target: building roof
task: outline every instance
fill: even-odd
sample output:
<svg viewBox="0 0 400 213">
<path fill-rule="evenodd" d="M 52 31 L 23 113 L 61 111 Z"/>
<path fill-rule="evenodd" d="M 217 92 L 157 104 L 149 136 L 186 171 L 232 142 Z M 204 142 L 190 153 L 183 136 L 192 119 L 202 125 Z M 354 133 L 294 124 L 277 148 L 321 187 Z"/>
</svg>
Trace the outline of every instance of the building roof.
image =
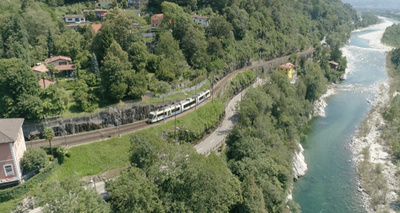
<svg viewBox="0 0 400 213">
<path fill-rule="evenodd" d="M 82 14 L 71 14 L 67 15 L 64 15 L 64 18 L 82 18 L 86 17 Z"/>
<path fill-rule="evenodd" d="M 49 58 L 45 60 L 46 64 L 59 60 L 61 60 L 72 61 L 70 57 L 64 56 L 55 56 L 51 58 Z"/>
<path fill-rule="evenodd" d="M 32 67 L 31 69 L 34 71 L 44 73 L 49 71 L 47 68 L 45 64 L 40 64 L 40 65 Z"/>
<path fill-rule="evenodd" d="M 54 66 L 56 67 L 54 68 L 60 71 L 69 70 L 75 70 L 75 68 L 73 64 L 69 64 L 67 65 Z"/>
<path fill-rule="evenodd" d="M 10 143 L 16 141 L 17 137 L 24 120 L 23 118 L 10 118 L 8 119 L 0 119 L 0 144 L 5 143 Z"/>
<path fill-rule="evenodd" d="M 196 15 L 191 15 L 192 18 L 197 19 L 208 19 L 208 17 L 206 16 L 197 15 L 195 14 Z"/>
<path fill-rule="evenodd" d="M 88 25 L 90 24 L 93 29 L 95 33 L 99 33 L 98 32 L 102 26 L 102 24 L 92 24 L 85 22 L 87 23 L 78 23 L 80 24 L 76 23 L 66 25 L 69 27 L 74 27 Z"/>
<path fill-rule="evenodd" d="M 94 30 L 95 33 L 99 33 L 98 32 L 102 26 L 102 24 L 93 24 L 91 25 Z"/>
<path fill-rule="evenodd" d="M 43 89 L 47 88 L 51 85 L 56 83 L 56 81 L 52 81 L 48 79 L 44 79 L 45 82 L 43 82 L 43 79 L 39 79 L 38 84 L 39 82 L 39 86 Z"/>
<path fill-rule="evenodd" d="M 154 19 L 152 18 L 159 18 L 159 19 L 163 18 L 164 14 L 155 14 L 150 18 Z"/>
<path fill-rule="evenodd" d="M 289 62 L 288 63 L 280 65 L 280 68 L 283 68 L 290 69 L 295 67 L 295 65 Z"/>
</svg>

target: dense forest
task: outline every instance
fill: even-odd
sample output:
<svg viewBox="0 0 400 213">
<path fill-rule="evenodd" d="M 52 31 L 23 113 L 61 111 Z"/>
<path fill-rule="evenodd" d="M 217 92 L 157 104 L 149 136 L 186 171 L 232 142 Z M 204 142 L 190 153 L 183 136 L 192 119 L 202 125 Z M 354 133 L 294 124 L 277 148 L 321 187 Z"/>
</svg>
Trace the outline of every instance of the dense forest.
<svg viewBox="0 0 400 213">
<path fill-rule="evenodd" d="M 396 24 L 394 24 L 386 29 L 382 38 L 382 42 L 393 47 L 399 48 L 400 46 L 400 36 L 398 36 L 400 33 L 400 25 Z M 394 61 L 395 65 L 397 62 L 398 61 Z M 396 57 L 395 55 L 394 57 Z M 394 60 L 396 60 L 395 58 Z"/>
<path fill-rule="evenodd" d="M 24 117 L 29 120 L 62 113 L 68 108 L 68 102 L 74 101 L 83 111 L 90 111 L 102 104 L 116 103 L 122 100 L 139 99 L 147 91 L 163 92 L 166 85 L 177 85 L 209 76 L 213 73 L 221 76 L 256 60 L 269 60 L 280 56 L 291 55 L 291 62 L 295 64 L 299 77 L 297 84 L 290 84 L 288 78 L 278 72 L 271 72 L 269 83 L 258 89 L 250 89 L 240 104 L 239 122 L 227 141 L 228 146 L 219 156 L 212 154 L 207 157 L 197 154 L 190 144 L 177 145 L 167 137 L 161 136 L 134 134 L 131 139 L 131 148 L 129 152 L 131 167 L 118 178 L 107 183 L 110 198 L 105 202 L 72 181 L 58 182 L 45 186 L 37 199 L 39 205 L 45 205 L 46 211 L 55 211 L 67 208 L 72 211 L 157 212 L 299 212 L 298 204 L 286 199 L 293 181 L 291 161 L 298 142 L 304 138 L 312 111 L 312 103 L 325 92 L 327 83 L 336 81 L 346 67 L 346 61 L 339 48 L 348 40 L 353 29 L 375 23 L 378 19 L 368 14 L 362 20 L 354 9 L 338 0 L 206 0 L 174 1 L 148 0 L 148 7 L 142 8 L 142 12 L 150 14 L 163 13 L 165 17 L 156 32 L 156 45 L 142 34 L 150 31 L 148 20 L 129 10 L 121 10 L 126 1 L 118 1 L 115 7 L 109 9 L 99 33 L 95 33 L 91 27 L 85 26 L 76 31 L 67 27 L 61 18 L 64 14 L 81 13 L 83 9 L 95 9 L 88 1 L 46 0 L 0 1 L 0 89 L 0 117 Z M 37 82 L 46 76 L 35 76 L 30 67 L 48 58 L 50 54 L 70 56 L 77 69 L 76 78 L 67 81 L 60 78 L 61 74 L 51 68 L 51 77 L 58 82 L 46 89 L 40 89 Z M 194 13 L 209 16 L 209 26 L 205 28 L 193 22 L 190 15 Z M 314 47 L 313 60 L 299 57 L 294 53 Z M 330 68 L 328 61 L 337 61 L 340 65 L 338 70 Z M 54 202 L 54 200 L 73 200 L 65 207 L 63 202 Z"/>
<path fill-rule="evenodd" d="M 66 26 L 61 16 L 68 14 L 81 14 L 83 10 L 96 8 L 87 0 L 73 5 L 76 1 L 45 1 L 23 0 L 22 1 L 0 1 L 0 57 L 2 58 L 0 104 L 1 117 L 23 117 L 27 119 L 40 119 L 44 117 L 61 114 L 72 109 L 89 112 L 99 107 L 119 102 L 121 100 L 138 100 L 145 92 L 152 91 L 159 94 L 168 91 L 173 86 L 185 85 L 206 78 L 213 70 L 217 76 L 247 65 L 253 60 L 261 59 L 266 60 L 300 51 L 314 46 L 316 57 L 330 82 L 336 80 L 335 74 L 328 69 L 327 61 L 332 60 L 339 62 L 343 71 L 346 61 L 338 55 L 340 45 L 346 41 L 352 29 L 370 24 L 374 19 L 364 18 L 361 23 L 356 13 L 350 6 L 339 1 L 221 1 L 178 1 L 174 3 L 150 0 L 147 7 L 142 7 L 143 13 L 164 13 L 164 20 L 155 33 L 156 43 L 142 34 L 150 32 L 148 18 L 140 17 L 131 10 L 121 10 L 124 1 L 117 1 L 116 7 L 110 8 L 98 34 L 88 25 L 82 26 L 76 31 Z M 64 79 L 65 75 L 52 67 L 47 67 L 51 72 L 47 75 L 35 76 L 29 68 L 51 56 L 62 55 L 71 58 L 76 70 L 75 79 Z M 209 16 L 209 26 L 206 28 L 193 22 L 189 14 L 196 14 Z M 40 89 L 35 78 L 54 80 L 58 82 L 46 89 Z M 18 69 L 20 78 L 14 78 L 8 73 L 12 69 Z M 323 48 L 319 42 L 325 38 L 330 48 Z"/>
</svg>

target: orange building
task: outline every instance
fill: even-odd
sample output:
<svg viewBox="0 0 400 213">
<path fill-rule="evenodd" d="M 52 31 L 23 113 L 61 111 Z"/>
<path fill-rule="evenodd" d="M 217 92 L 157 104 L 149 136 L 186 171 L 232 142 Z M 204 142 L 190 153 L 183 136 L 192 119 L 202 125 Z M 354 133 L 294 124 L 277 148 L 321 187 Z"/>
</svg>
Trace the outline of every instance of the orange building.
<svg viewBox="0 0 400 213">
<path fill-rule="evenodd" d="M 289 62 L 288 63 L 280 65 L 279 68 L 279 70 L 282 74 L 287 75 L 290 80 L 292 80 L 293 76 L 294 70 L 295 65 Z"/>
<path fill-rule="evenodd" d="M 163 14 L 156 14 L 152 16 L 151 19 L 151 27 L 158 27 L 161 23 L 162 20 L 164 16 Z"/>
</svg>

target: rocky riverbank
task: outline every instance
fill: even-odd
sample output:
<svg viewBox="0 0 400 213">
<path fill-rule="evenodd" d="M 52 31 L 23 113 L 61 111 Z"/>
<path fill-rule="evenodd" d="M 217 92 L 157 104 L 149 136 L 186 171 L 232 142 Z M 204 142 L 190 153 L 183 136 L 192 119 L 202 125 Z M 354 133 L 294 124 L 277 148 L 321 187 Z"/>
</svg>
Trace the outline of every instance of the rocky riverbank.
<svg viewBox="0 0 400 213">
<path fill-rule="evenodd" d="M 389 212 L 395 212 L 398 208 L 397 202 L 399 198 L 397 192 L 399 189 L 399 182 L 396 174 L 397 170 L 396 166 L 392 162 L 392 157 L 388 152 L 389 148 L 387 146 L 386 142 L 381 139 L 381 130 L 385 123 L 380 111 L 388 104 L 390 99 L 389 92 L 389 82 L 383 82 L 377 85 L 379 89 L 379 93 L 376 95 L 374 105 L 367 118 L 358 130 L 356 134 L 352 139 L 350 145 L 350 149 L 353 154 L 353 161 L 355 164 L 360 175 L 359 190 L 362 196 L 364 206 L 367 212 L 377 212 L 385 210 Z M 369 177 L 363 177 L 364 168 L 366 164 L 372 172 L 368 176 L 374 175 L 374 171 L 378 175 L 383 178 L 375 181 L 380 181 L 381 186 L 373 188 L 369 186 L 370 182 Z M 378 195 L 385 199 L 379 201 L 375 199 Z M 377 182 L 371 184 L 376 186 Z M 380 168 L 378 173 L 376 168 Z"/>
</svg>

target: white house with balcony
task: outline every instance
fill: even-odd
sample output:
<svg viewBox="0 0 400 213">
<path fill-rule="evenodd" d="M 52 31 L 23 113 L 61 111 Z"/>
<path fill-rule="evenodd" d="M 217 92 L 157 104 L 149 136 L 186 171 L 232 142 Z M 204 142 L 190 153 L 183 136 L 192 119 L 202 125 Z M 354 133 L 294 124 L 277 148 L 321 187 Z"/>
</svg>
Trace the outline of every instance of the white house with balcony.
<svg viewBox="0 0 400 213">
<path fill-rule="evenodd" d="M 85 15 L 83 14 L 71 14 L 69 15 L 64 15 L 64 17 L 63 17 L 65 21 L 65 23 L 79 23 L 86 22 L 85 17 Z"/>
<path fill-rule="evenodd" d="M 208 18 L 207 16 L 195 15 L 197 14 L 191 16 L 193 21 L 204 26 L 204 27 L 208 27 L 209 23 L 208 22 Z"/>
</svg>

